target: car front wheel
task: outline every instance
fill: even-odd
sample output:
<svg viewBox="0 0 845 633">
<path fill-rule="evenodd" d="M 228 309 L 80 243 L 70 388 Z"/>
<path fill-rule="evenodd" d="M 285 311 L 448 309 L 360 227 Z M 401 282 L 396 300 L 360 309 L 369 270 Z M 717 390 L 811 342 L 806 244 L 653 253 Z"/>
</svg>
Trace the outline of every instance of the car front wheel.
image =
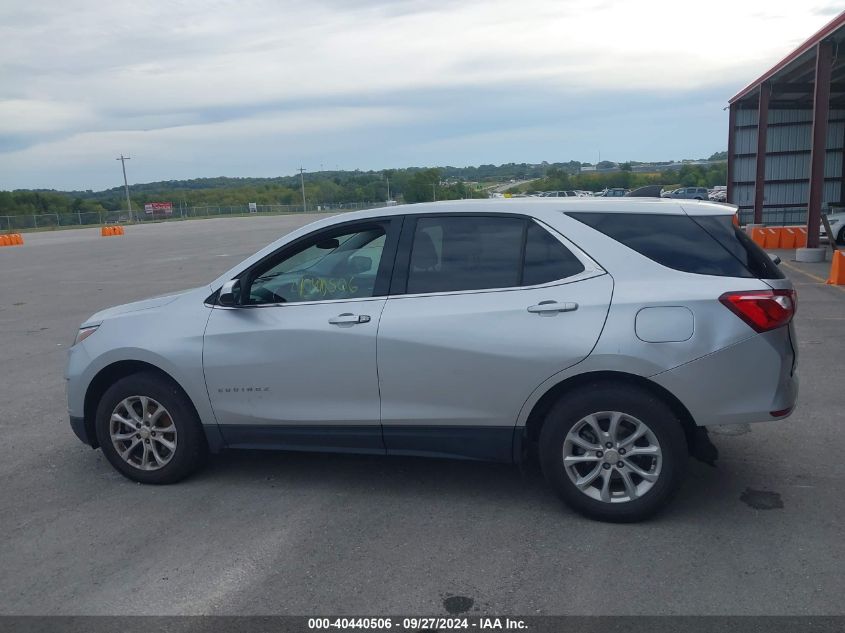
<svg viewBox="0 0 845 633">
<path fill-rule="evenodd" d="M 146 372 L 131 375 L 118 380 L 104 394 L 97 409 L 96 430 L 99 443 L 107 459 L 116 470 L 133 481 L 151 484 L 168 484 L 177 482 L 195 471 L 203 462 L 207 452 L 207 446 L 200 422 L 186 394 L 174 383 L 162 376 Z"/>
<path fill-rule="evenodd" d="M 543 471 L 549 482 L 568 505 L 586 516 L 604 521 L 631 522 L 647 519 L 665 505 L 680 485 L 688 458 L 686 438 L 679 420 L 664 402 L 649 392 L 630 385 L 598 382 L 587 385 L 563 397 L 550 410 L 540 434 L 540 454 Z"/>
</svg>

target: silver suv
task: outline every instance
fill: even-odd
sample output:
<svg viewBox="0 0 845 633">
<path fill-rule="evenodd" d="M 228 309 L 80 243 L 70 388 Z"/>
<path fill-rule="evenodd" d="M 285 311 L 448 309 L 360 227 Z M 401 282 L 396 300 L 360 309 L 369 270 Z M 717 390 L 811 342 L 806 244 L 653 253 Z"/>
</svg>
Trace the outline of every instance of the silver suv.
<svg viewBox="0 0 845 633">
<path fill-rule="evenodd" d="M 703 440 L 703 427 L 786 418 L 794 407 L 798 387 L 793 326 L 795 291 L 769 257 L 730 224 L 735 208 L 717 204 L 634 198 L 616 199 L 557 198 L 441 202 L 351 213 L 321 220 L 281 238 L 204 287 L 108 309 L 83 322 L 69 355 L 66 373 L 71 424 L 81 441 L 101 450 L 116 469 L 134 481 L 157 484 L 176 482 L 196 470 L 209 452 L 241 448 L 413 455 L 517 462 L 536 454 L 549 483 L 572 507 L 591 517 L 619 521 L 642 520 L 663 505 L 679 485 L 689 456 Z"/>
</svg>

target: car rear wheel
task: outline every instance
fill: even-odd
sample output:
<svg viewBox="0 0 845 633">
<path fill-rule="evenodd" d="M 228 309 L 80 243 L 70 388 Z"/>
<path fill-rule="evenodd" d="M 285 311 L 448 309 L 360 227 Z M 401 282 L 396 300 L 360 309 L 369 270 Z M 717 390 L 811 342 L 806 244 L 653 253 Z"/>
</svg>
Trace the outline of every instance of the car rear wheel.
<svg viewBox="0 0 845 633">
<path fill-rule="evenodd" d="M 133 481 L 152 484 L 168 484 L 180 481 L 196 470 L 203 462 L 207 453 L 207 446 L 200 422 L 188 398 L 175 383 L 154 373 L 132 374 L 115 382 L 104 394 L 97 409 L 96 430 L 99 443 L 106 457 L 115 469 Z"/>
<path fill-rule="evenodd" d="M 844 227 L 839 231 L 837 241 L 840 244 L 845 244 L 845 227 Z"/>
<path fill-rule="evenodd" d="M 572 508 L 589 517 L 605 521 L 632 522 L 648 518 L 665 505 L 680 485 L 688 458 L 686 438 L 680 422 L 664 402 L 647 391 L 624 384 L 597 382 L 585 386 L 565 396 L 555 404 L 549 413 L 540 433 L 540 457 L 544 474 L 561 498 Z"/>
</svg>

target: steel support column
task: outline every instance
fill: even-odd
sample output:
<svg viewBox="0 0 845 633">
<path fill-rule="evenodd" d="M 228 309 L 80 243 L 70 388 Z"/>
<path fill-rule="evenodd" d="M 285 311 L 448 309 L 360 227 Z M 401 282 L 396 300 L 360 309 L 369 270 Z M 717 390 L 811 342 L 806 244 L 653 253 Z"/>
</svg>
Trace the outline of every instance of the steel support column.
<svg viewBox="0 0 845 633">
<path fill-rule="evenodd" d="M 810 160 L 810 185 L 808 206 L 807 227 L 808 235 L 807 246 L 812 248 L 819 247 L 819 230 L 824 188 L 824 175 L 829 108 L 830 87 L 833 45 L 829 42 L 820 42 L 816 48 L 816 68 L 815 73 L 811 155 Z"/>
<path fill-rule="evenodd" d="M 843 126 L 843 133 L 840 141 L 841 155 L 840 186 L 840 194 L 839 201 L 841 205 L 845 205 L 845 126 Z"/>
<path fill-rule="evenodd" d="M 759 224 L 763 222 L 763 211 L 765 184 L 765 173 L 767 138 L 770 86 L 767 81 L 760 85 L 759 92 L 758 119 L 757 133 L 756 164 L 753 222 Z"/>
<path fill-rule="evenodd" d="M 734 197 L 734 175 L 735 157 L 736 135 L 736 114 L 738 107 L 737 102 L 729 105 L 729 128 L 728 149 L 727 164 L 726 201 L 735 204 Z"/>
</svg>

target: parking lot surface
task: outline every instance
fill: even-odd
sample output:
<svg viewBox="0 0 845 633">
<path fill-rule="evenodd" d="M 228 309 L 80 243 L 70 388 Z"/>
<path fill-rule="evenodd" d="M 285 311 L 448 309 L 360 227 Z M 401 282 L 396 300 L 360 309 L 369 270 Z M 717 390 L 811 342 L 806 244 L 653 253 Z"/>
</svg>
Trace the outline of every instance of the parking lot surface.
<svg viewBox="0 0 845 633">
<path fill-rule="evenodd" d="M 583 519 L 563 506 L 544 483 L 536 467 L 418 459 L 235 451 L 214 457 L 203 472 L 174 487 L 134 485 L 116 473 L 99 453 L 79 443 L 68 425 L 62 372 L 67 349 L 79 324 L 93 312 L 109 306 L 206 283 L 266 243 L 311 219 L 301 215 L 209 220 L 127 227 L 126 236 L 102 238 L 95 228 L 26 235 L 26 246 L 0 249 L 0 482 L 0 614 L 447 614 L 845 614 L 845 544 L 842 521 L 845 516 L 845 397 L 845 290 L 820 283 L 821 271 L 784 262 L 800 293 L 797 320 L 801 390 L 797 412 L 786 421 L 723 430 L 711 436 L 721 455 L 715 467 L 691 461 L 689 478 L 670 508 L 653 520 L 636 526 L 603 524 Z"/>
</svg>

